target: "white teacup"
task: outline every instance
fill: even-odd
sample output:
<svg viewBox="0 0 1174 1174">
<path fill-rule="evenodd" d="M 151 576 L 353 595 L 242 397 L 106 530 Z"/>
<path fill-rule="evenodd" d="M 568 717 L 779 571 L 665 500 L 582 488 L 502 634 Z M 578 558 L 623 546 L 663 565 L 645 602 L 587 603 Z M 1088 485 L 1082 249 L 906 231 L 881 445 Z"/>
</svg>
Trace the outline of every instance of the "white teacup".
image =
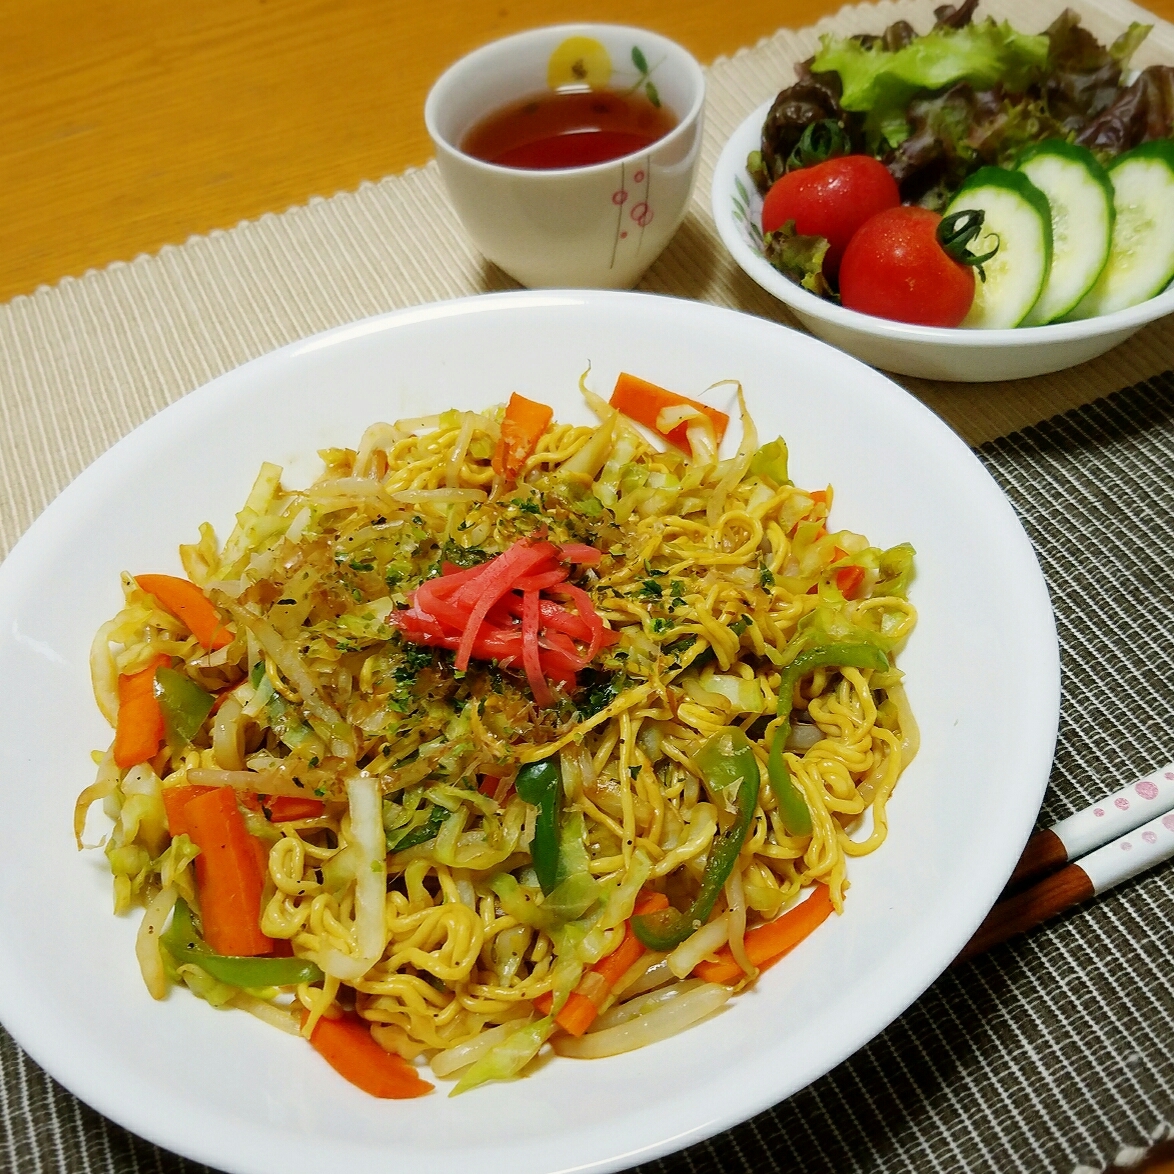
<svg viewBox="0 0 1174 1174">
<path fill-rule="evenodd" d="M 704 76 L 697 61 L 676 43 L 646 30 L 613 25 L 578 24 L 535 29 L 488 44 L 455 63 L 436 81 L 425 103 L 425 120 L 447 190 L 462 223 L 481 252 L 526 287 L 630 288 L 662 251 L 685 215 L 700 159 Z M 656 97 L 678 117 L 675 128 L 647 148 L 607 162 L 559 170 L 518 169 L 485 162 L 461 151 L 460 144 L 467 131 L 483 118 L 528 95 L 557 87 L 569 67 L 566 79 L 584 79 L 594 87 L 637 90 L 652 81 Z"/>
</svg>

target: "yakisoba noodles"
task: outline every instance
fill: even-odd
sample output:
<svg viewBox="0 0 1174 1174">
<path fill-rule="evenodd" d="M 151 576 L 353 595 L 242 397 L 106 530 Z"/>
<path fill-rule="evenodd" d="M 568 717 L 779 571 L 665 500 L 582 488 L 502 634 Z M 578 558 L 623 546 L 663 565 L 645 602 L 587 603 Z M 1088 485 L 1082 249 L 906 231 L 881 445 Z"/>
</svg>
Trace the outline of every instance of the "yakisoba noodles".
<svg viewBox="0 0 1174 1174">
<path fill-rule="evenodd" d="M 356 450 L 324 450 L 325 471 L 307 490 L 284 489 L 279 468 L 265 464 L 223 547 L 207 524 L 181 555 L 187 579 L 123 575 L 124 608 L 96 634 L 91 660 L 97 702 L 118 733 L 77 805 L 78 845 L 89 805 L 100 799 L 115 826 L 105 842 L 117 912 L 145 905 L 137 955 L 152 996 L 180 982 L 217 1007 L 238 1007 L 312 1041 L 341 1073 L 378 1095 L 418 1095 L 420 1059 L 462 1089 L 517 1074 L 547 1042 L 563 1055 L 598 1057 L 656 1041 L 708 1015 L 846 899 L 848 858 L 876 850 L 886 837 L 886 804 L 919 739 L 893 657 L 913 628 L 911 547 L 880 550 L 852 531 L 828 529 L 833 492 L 791 485 L 783 441 L 761 445 L 738 390 L 743 438 L 733 458 L 716 459 L 721 417 L 665 396 L 641 404 L 636 380 L 624 407 L 682 445 L 652 446 L 626 416 L 583 388 L 599 426 L 567 426 L 519 396 L 505 406 L 371 426 Z"/>
</svg>

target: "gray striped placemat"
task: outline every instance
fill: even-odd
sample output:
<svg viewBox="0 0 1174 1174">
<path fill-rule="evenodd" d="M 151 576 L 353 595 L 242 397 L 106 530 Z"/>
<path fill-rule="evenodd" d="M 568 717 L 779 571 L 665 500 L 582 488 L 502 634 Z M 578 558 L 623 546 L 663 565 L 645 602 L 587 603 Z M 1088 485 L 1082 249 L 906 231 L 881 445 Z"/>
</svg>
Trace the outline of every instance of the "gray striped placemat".
<svg viewBox="0 0 1174 1174">
<path fill-rule="evenodd" d="M 1171 953 L 1170 869 L 1164 868 L 940 981 L 901 1019 L 848 1062 L 789 1101 L 722 1136 L 641 1168 L 663 1174 L 741 1174 L 746 1171 L 1072 1171 L 1079 1162 L 1096 1171 L 1174 1118 L 1171 1094 L 1172 1005 L 1161 965 Z M 484 263 L 458 231 L 434 164 L 423 168 L 73 280 L 0 307 L 0 557 L 71 478 L 138 423 L 219 373 L 293 339 L 384 310 L 510 286 L 507 277 Z M 958 385 L 902 380 L 974 445 L 1021 512 L 1052 587 L 1064 653 L 1064 715 L 1045 823 L 1171 756 L 1169 674 L 1171 498 L 1174 325 L 1173 318 L 1148 326 L 1126 345 L 1076 369 L 1017 384 Z M 845 10 L 811 29 L 784 32 L 709 69 L 703 161 L 691 212 L 671 244 L 641 283 L 641 289 L 725 305 L 794 325 L 787 311 L 740 272 L 723 251 L 708 210 L 709 182 L 720 147 L 742 118 L 791 79 L 793 64 L 812 53 L 820 32 L 876 32 L 897 18 L 927 29 L 936 0 L 886 0 Z M 32 1063 L 0 1028 L 0 1171 L 52 1174 L 205 1171 L 134 1137 L 81 1104 Z M 1145 14 L 1127 0 L 1073 0 L 1088 26 L 1104 40 Z M 982 0 L 985 13 L 1041 28 L 1063 7 L 1063 0 L 1037 0 L 1027 21 L 1015 0 Z M 1174 58 L 1174 27 L 1158 24 L 1142 59 Z"/>
</svg>

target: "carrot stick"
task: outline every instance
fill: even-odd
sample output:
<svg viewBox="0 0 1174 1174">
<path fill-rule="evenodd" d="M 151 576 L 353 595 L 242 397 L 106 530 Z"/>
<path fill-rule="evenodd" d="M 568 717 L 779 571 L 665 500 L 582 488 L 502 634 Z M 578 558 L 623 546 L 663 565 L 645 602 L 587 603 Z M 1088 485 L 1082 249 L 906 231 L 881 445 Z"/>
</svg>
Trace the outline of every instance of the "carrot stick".
<svg viewBox="0 0 1174 1174">
<path fill-rule="evenodd" d="M 634 934 L 629 920 L 625 928 L 625 935 L 618 947 L 591 967 L 589 974 L 599 975 L 603 982 L 588 980 L 589 986 L 602 1002 L 614 986 L 645 952 L 645 947 Z M 556 1016 L 557 1024 L 574 1037 L 582 1036 L 598 1016 L 599 1008 L 595 1000 L 577 989 L 569 997 Z M 662 893 L 648 892 L 638 895 L 633 914 L 643 914 L 666 908 L 670 902 Z M 534 1001 L 535 1007 L 545 1014 L 550 1012 L 554 996 L 549 992 Z"/>
<path fill-rule="evenodd" d="M 594 965 L 593 970 L 604 977 L 609 988 L 615 985 L 623 976 L 642 956 L 646 949 L 635 935 L 629 921 L 626 926 L 626 934 L 619 947 Z M 669 904 L 668 898 L 663 894 L 655 891 L 646 891 L 638 895 L 633 911 L 633 915 L 643 915 L 667 908 Z"/>
<path fill-rule="evenodd" d="M 118 681 L 119 705 L 113 751 L 116 765 L 122 769 L 127 769 L 149 760 L 157 754 L 165 734 L 163 715 L 154 692 L 156 668 L 172 664 L 170 656 L 158 656 L 145 668 L 135 673 L 120 675 Z"/>
<path fill-rule="evenodd" d="M 415 1067 L 398 1054 L 385 1051 L 372 1037 L 367 1023 L 356 1016 L 348 1014 L 339 1019 L 319 1018 L 309 1042 L 340 1076 L 372 1096 L 385 1099 L 404 1099 L 417 1097 L 432 1092 L 434 1085 L 420 1078 Z"/>
<path fill-rule="evenodd" d="M 163 788 L 162 794 L 170 832 L 173 837 L 188 832 L 186 817 L 183 810 L 188 801 L 218 788 L 212 785 L 190 784 L 180 784 Z M 261 812 L 261 806 L 257 794 L 247 792 L 236 792 L 237 801 L 240 805 L 252 811 Z"/>
<path fill-rule="evenodd" d="M 326 805 L 321 800 L 296 796 L 271 796 L 263 803 L 269 812 L 269 817 L 272 822 L 283 822 L 316 818 L 322 815 Z"/>
<path fill-rule="evenodd" d="M 603 976 L 609 988 L 614 985 L 639 959 L 645 951 L 644 946 L 629 929 L 618 948 L 594 965 L 593 970 Z"/>
<path fill-rule="evenodd" d="M 746 933 L 744 940 L 748 960 L 761 970 L 767 969 L 797 945 L 825 921 L 833 909 L 827 886 L 820 884 L 807 900 L 771 922 L 757 927 Z M 719 983 L 734 983 L 744 976 L 742 969 L 734 960 L 728 946 L 718 950 L 715 961 L 705 960 L 694 967 L 692 974 L 708 982 Z"/>
<path fill-rule="evenodd" d="M 492 467 L 494 472 L 510 481 L 515 480 L 524 462 L 533 452 L 539 440 L 553 419 L 553 410 L 550 406 L 533 401 L 512 392 L 501 426 L 500 436 L 492 458 Z"/>
<path fill-rule="evenodd" d="M 181 621 L 206 649 L 215 650 L 230 644 L 234 635 L 224 625 L 219 613 L 199 588 L 188 580 L 172 576 L 157 574 L 145 574 L 134 577 L 138 586 L 155 597 L 159 604 Z"/>
<path fill-rule="evenodd" d="M 668 908 L 670 900 L 662 893 L 650 890 L 641 892 L 634 903 L 633 916 L 640 916 Z"/>
<path fill-rule="evenodd" d="M 272 953 L 273 943 L 260 929 L 260 922 L 263 875 L 260 858 L 248 833 L 232 787 L 216 787 L 206 793 L 189 800 L 183 810 L 188 835 L 200 850 L 195 863 L 205 941 L 215 952 L 233 956 L 255 956 Z"/>
<path fill-rule="evenodd" d="M 604 977 L 609 988 L 615 985 L 631 967 L 638 961 L 646 950 L 632 930 L 629 922 L 626 929 L 626 934 L 619 947 L 594 965 L 593 970 Z M 663 894 L 656 892 L 646 892 L 639 895 L 634 907 L 634 915 L 642 915 L 669 907 L 669 901 Z"/>
<path fill-rule="evenodd" d="M 609 404 L 624 415 L 656 432 L 685 452 L 692 453 L 687 436 L 688 421 L 683 421 L 665 434 L 657 426 L 657 419 L 662 409 L 687 405 L 698 409 L 709 418 L 713 425 L 716 440 L 720 444 L 729 423 L 729 417 L 725 413 L 621 371 L 617 379 Z"/>
<path fill-rule="evenodd" d="M 207 785 L 187 784 L 165 786 L 162 790 L 162 797 L 167 819 L 169 833 L 173 838 L 181 834 L 188 834 L 188 826 L 184 809 L 189 801 L 209 792 L 215 788 Z"/>
<path fill-rule="evenodd" d="M 854 599 L 862 584 L 865 576 L 865 568 L 855 565 L 850 565 L 839 569 L 836 573 L 836 586 L 844 597 L 849 600 Z"/>
<path fill-rule="evenodd" d="M 269 853 L 265 844 L 258 837 L 249 835 L 249 844 L 263 882 L 268 870 Z M 273 944 L 276 939 L 266 939 Z"/>
<path fill-rule="evenodd" d="M 598 1015 L 598 1008 L 590 998 L 576 990 L 572 992 L 556 1017 L 557 1024 L 574 1037 L 581 1037 L 587 1030 Z"/>
</svg>

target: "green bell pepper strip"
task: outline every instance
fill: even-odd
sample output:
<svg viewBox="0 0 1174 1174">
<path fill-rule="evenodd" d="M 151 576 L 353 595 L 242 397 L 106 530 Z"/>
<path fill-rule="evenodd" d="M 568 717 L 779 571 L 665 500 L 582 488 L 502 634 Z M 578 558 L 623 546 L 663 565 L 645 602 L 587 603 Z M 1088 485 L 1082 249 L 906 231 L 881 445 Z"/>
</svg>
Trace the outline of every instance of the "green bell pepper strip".
<svg viewBox="0 0 1174 1174">
<path fill-rule="evenodd" d="M 436 838 L 445 820 L 451 813 L 439 805 L 433 805 L 425 823 L 405 833 L 398 839 L 393 839 L 397 832 L 387 833 L 387 851 L 392 852 L 399 852 Z"/>
<path fill-rule="evenodd" d="M 802 677 L 819 667 L 852 667 L 886 671 L 890 665 L 884 652 L 874 645 L 863 643 L 834 642 L 804 650 L 783 670 L 779 688 L 778 715 L 782 720 L 775 733 L 768 760 L 768 780 L 777 801 L 784 826 L 790 836 L 810 836 L 812 829 L 811 815 L 805 799 L 792 780 L 784 759 L 784 749 L 791 730 L 790 717 L 794 687 Z"/>
<path fill-rule="evenodd" d="M 708 789 L 722 791 L 734 785 L 738 786 L 735 822 L 711 847 L 699 891 L 690 908 L 684 913 L 672 908 L 632 917 L 631 924 L 634 934 L 649 950 L 670 951 L 689 937 L 707 921 L 716 901 L 732 871 L 751 827 L 758 799 L 760 772 L 751 744 L 743 731 L 736 727 L 728 727 L 711 736 L 693 759 L 704 777 Z"/>
<path fill-rule="evenodd" d="M 154 693 L 163 716 L 167 745 L 171 750 L 180 750 L 190 743 L 203 726 L 215 703 L 215 698 L 183 673 L 170 668 L 160 667 L 155 672 Z"/>
<path fill-rule="evenodd" d="M 520 799 L 538 808 L 534 834 L 530 848 L 533 866 L 543 893 L 549 895 L 557 885 L 560 847 L 560 832 L 559 821 L 562 793 L 561 778 L 554 758 L 524 765 L 519 771 L 515 781 L 515 788 Z"/>
<path fill-rule="evenodd" d="M 214 953 L 196 932 L 187 903 L 181 898 L 176 901 L 170 926 L 159 940 L 177 964 L 194 963 L 218 981 L 229 985 L 247 989 L 295 985 L 300 983 L 321 981 L 325 975 L 315 963 L 292 957 L 279 958 L 227 956 Z"/>
</svg>

